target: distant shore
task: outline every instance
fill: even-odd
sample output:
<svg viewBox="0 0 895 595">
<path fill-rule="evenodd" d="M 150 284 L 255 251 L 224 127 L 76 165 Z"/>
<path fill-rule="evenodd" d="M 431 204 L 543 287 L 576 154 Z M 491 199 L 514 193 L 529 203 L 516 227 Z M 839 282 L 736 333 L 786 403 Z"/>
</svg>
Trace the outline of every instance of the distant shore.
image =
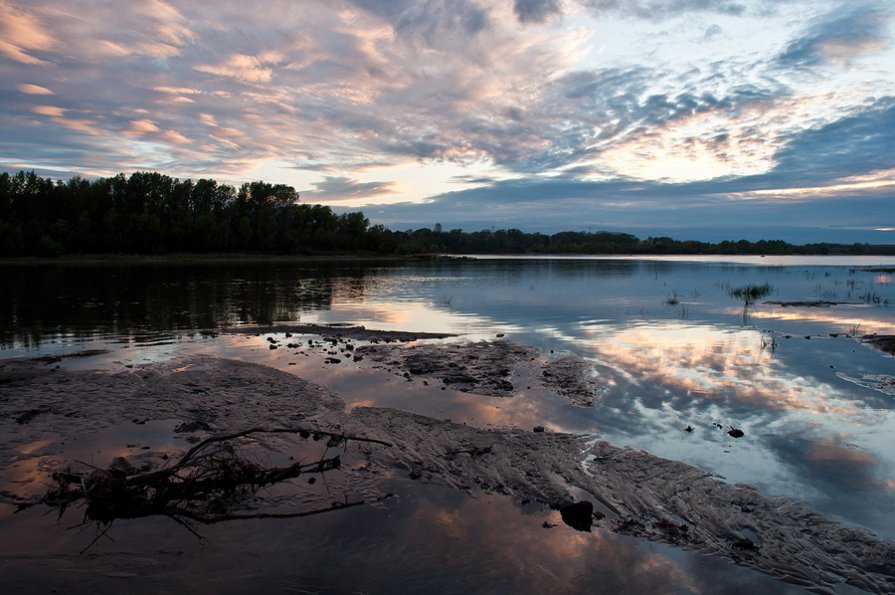
<svg viewBox="0 0 895 595">
<path fill-rule="evenodd" d="M 57 256 L 38 256 L 0 257 L 0 266 L 16 265 L 77 264 L 195 264 L 242 263 L 351 263 L 408 262 L 431 259 L 445 259 L 520 258 L 545 259 L 594 258 L 609 259 L 642 260 L 682 257 L 697 259 L 701 257 L 712 259 L 739 257 L 763 258 L 768 257 L 835 257 L 891 258 L 894 254 L 883 252 L 878 253 L 844 254 L 835 253 L 819 254 L 793 252 L 762 255 L 751 253 L 521 253 L 426 253 L 400 255 L 369 252 L 344 252 L 305 254 L 227 253 L 174 253 L 157 255 L 110 253 L 80 254 L 69 254 Z M 873 266 L 868 265 L 860 270 L 881 273 L 894 273 L 895 267 L 886 265 Z"/>
</svg>

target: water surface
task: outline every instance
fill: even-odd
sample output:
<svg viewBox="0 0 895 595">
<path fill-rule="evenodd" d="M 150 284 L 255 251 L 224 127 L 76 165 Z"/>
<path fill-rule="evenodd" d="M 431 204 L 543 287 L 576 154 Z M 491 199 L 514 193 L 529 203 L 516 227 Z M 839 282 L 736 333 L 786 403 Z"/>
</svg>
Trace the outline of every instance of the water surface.
<svg viewBox="0 0 895 595">
<path fill-rule="evenodd" d="M 484 258 L 360 264 L 283 262 L 214 264 L 157 263 L 90 265 L 3 266 L 0 290 L 0 358 L 107 349 L 109 354 L 63 361 L 67 367 L 112 369 L 202 352 L 260 362 L 316 380 L 340 392 L 350 404 L 389 406 L 477 425 L 534 427 L 593 434 L 611 442 L 697 465 L 734 483 L 754 484 L 764 495 L 795 497 L 836 518 L 895 540 L 895 396 L 880 389 L 870 375 L 895 375 L 895 359 L 871 349 L 856 338 L 866 334 L 895 334 L 895 274 L 869 268 L 895 265 L 895 258 L 769 257 L 716 258 Z M 516 380 L 517 394 L 513 399 L 490 399 L 406 383 L 362 365 L 324 365 L 319 357 L 271 349 L 256 328 L 294 322 L 364 324 L 367 328 L 458 333 L 458 340 L 493 339 L 497 335 L 540 348 L 552 358 L 572 353 L 586 359 L 595 384 L 595 406 L 581 409 Z M 439 527 L 432 560 L 422 553 L 405 554 L 429 569 L 437 556 L 464 556 L 449 547 L 451 535 L 471 536 L 513 558 L 506 533 L 542 541 L 582 565 L 595 554 L 574 534 L 520 528 L 518 509 L 498 498 L 488 506 L 437 491 L 405 496 L 413 510 L 393 507 L 387 515 L 416 514 Z M 683 573 L 670 591 L 691 592 L 708 571 L 756 587 L 770 579 L 668 548 L 651 545 L 641 553 Z M 516 590 L 523 575 L 535 586 L 553 575 L 571 585 L 569 562 L 550 557 L 551 570 L 521 572 L 526 560 L 502 561 L 489 580 Z M 624 560 L 645 545 L 599 533 L 592 538 Z M 732 295 L 737 287 L 767 284 L 768 294 L 750 305 Z M 433 580 L 445 590 L 465 590 L 464 582 L 433 570 L 413 584 Z M 378 532 L 413 531 L 414 524 L 379 519 Z M 220 328 L 252 327 L 252 333 L 213 336 Z M 371 544 L 337 545 L 358 558 Z M 339 582 L 321 569 L 316 576 L 325 587 Z M 766 302 L 824 302 L 832 305 L 780 305 Z M 395 557 L 373 555 L 373 560 L 397 565 Z M 726 433 L 734 426 L 746 434 L 737 440 Z M 620 580 L 625 570 L 600 570 Z M 379 544 L 410 539 L 392 534 Z M 644 585 L 631 583 L 620 591 L 635 592 Z"/>
</svg>

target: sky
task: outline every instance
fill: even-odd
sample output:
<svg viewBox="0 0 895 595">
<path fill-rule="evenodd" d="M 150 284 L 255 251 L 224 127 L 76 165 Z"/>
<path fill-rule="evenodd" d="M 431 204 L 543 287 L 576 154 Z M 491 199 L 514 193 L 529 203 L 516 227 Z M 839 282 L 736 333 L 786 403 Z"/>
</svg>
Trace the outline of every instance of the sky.
<svg viewBox="0 0 895 595">
<path fill-rule="evenodd" d="M 609 230 L 680 239 L 782 239 L 797 243 L 823 241 L 895 244 L 895 7 L 890 0 L 273 0 L 127 0 L 0 0 L 0 171 L 32 170 L 54 178 L 107 176 L 151 169 L 179 178 L 212 178 L 233 184 L 260 179 L 295 186 L 304 202 L 364 212 L 371 222 L 399 230 L 440 225 L 445 229 L 517 228 L 527 232 Z"/>
</svg>

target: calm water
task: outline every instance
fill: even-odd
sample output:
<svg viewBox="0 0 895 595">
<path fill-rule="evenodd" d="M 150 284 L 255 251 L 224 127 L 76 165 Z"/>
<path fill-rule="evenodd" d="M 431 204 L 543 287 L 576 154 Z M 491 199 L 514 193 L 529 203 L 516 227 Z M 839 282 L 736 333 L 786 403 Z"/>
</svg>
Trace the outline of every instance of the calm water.
<svg viewBox="0 0 895 595">
<path fill-rule="evenodd" d="M 793 496 L 847 523 L 863 526 L 895 540 L 895 396 L 878 390 L 867 375 L 895 375 L 895 358 L 874 351 L 852 337 L 865 334 L 895 334 L 895 274 L 862 270 L 869 266 L 895 266 L 894 258 L 866 257 L 861 259 L 750 257 L 721 259 L 484 258 L 356 265 L 281 263 L 4 266 L 0 270 L 0 358 L 71 352 L 98 346 L 112 350 L 110 354 L 65 362 L 71 367 L 112 369 L 200 352 L 260 362 L 312 378 L 340 392 L 348 402 L 390 406 L 485 426 L 546 426 L 558 430 L 596 434 L 609 441 L 700 466 L 733 482 L 754 484 L 763 494 Z M 486 578 L 500 590 L 561 591 L 561 585 L 603 577 L 619 581 L 631 565 L 677 568 L 685 578 L 648 574 L 651 580 L 667 580 L 671 591 L 688 593 L 721 577 L 742 588 L 786 591 L 792 588 L 732 565 L 619 536 L 546 532 L 522 520 L 527 513 L 498 498 L 473 500 L 434 490 L 406 493 L 400 508 L 356 514 L 375 527 L 373 542 L 362 541 L 339 520 L 314 520 L 328 527 L 330 543 L 313 546 L 322 558 L 336 549 L 356 563 L 357 576 L 350 580 L 322 569 L 308 575 L 324 589 L 362 588 L 373 566 L 418 565 L 419 577 L 383 579 L 373 591 L 401 585 L 408 592 L 430 580 L 434 590 L 462 591 Z M 296 358 L 283 350 L 269 351 L 263 336 L 202 334 L 225 327 L 291 322 L 352 323 L 380 329 L 455 332 L 467 341 L 494 337 L 498 332 L 558 357 L 572 352 L 588 360 L 597 388 L 594 408 L 574 408 L 549 395 L 532 392 L 500 401 L 394 385 L 385 375 Z M 749 284 L 769 285 L 769 294 L 748 307 L 730 291 Z M 418 530 L 439 540 L 423 552 L 411 534 Z M 488 548 L 504 549 L 496 570 L 466 558 L 485 559 L 498 555 Z M 735 441 L 712 424 L 742 428 L 746 436 Z M 622 582 L 614 591 L 651 590 L 647 584 Z M 191 573 L 213 561 L 205 554 L 191 558 Z M 767 303 L 821 301 L 838 303 L 822 307 Z M 457 536 L 480 543 L 473 548 L 451 541 Z M 515 553 L 510 543 L 539 542 Z M 465 567 L 472 573 L 461 581 L 455 568 Z M 375 546 L 389 542 L 389 554 Z"/>
</svg>

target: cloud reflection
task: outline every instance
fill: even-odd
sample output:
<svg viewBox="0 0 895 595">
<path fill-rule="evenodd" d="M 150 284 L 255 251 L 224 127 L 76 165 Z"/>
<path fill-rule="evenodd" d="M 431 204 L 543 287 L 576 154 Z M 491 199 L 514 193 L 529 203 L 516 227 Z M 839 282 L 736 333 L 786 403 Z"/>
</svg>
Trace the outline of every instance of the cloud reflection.
<svg viewBox="0 0 895 595">
<path fill-rule="evenodd" d="M 842 333 L 848 333 L 857 328 L 860 334 L 895 334 L 895 322 L 887 318 L 884 313 L 870 307 L 858 306 L 819 308 L 788 306 L 769 309 L 765 306 L 749 310 L 749 318 L 756 320 L 770 320 L 788 322 L 806 322 L 822 324 L 835 329 Z"/>
<path fill-rule="evenodd" d="M 806 410 L 818 413 L 855 414 L 859 410 L 845 398 L 831 398 L 838 390 L 827 384 L 787 370 L 763 343 L 763 334 L 753 329 L 733 330 L 709 326 L 670 322 L 664 324 L 623 327 L 604 326 L 585 329 L 590 340 L 589 349 L 608 365 L 623 369 L 642 385 L 657 385 L 672 391 L 678 397 L 686 396 L 694 400 L 715 401 L 736 407 L 781 410 Z"/>
</svg>

